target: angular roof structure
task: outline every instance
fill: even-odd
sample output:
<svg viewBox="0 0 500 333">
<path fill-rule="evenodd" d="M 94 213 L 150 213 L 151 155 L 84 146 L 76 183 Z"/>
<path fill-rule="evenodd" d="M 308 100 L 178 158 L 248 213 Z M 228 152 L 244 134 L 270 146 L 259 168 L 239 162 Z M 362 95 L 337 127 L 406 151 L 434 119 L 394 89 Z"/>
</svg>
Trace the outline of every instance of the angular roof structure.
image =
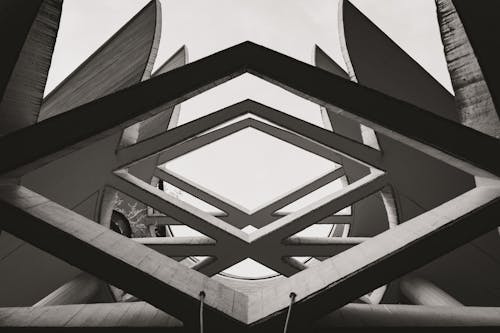
<svg viewBox="0 0 500 333">
<path fill-rule="evenodd" d="M 455 248 L 472 258 L 477 254 L 464 246 L 476 241 L 481 253 L 491 259 L 499 244 L 497 228 L 500 211 L 500 161 L 490 155 L 500 147 L 497 139 L 459 123 L 452 97 L 346 0 L 342 7 L 344 54 L 350 63 L 348 75 L 317 45 L 314 50 L 314 66 L 248 41 L 188 64 L 186 46 L 180 49 L 151 75 L 159 40 L 159 1 L 153 0 L 37 106 L 40 120 L 9 127 L 0 139 L 0 153 L 6 157 L 0 165 L 0 230 L 0 247 L 7 233 L 13 250 L 0 248 L 0 267 L 21 256 L 15 247 L 29 249 L 31 255 L 43 258 L 39 249 L 67 263 L 52 261 L 47 279 L 61 286 L 32 304 L 10 304 L 0 308 L 0 327 L 162 327 L 168 331 L 224 331 L 331 330 L 338 326 L 500 326 L 500 309 L 486 295 L 479 307 L 467 291 L 453 295 L 435 285 L 454 264 Z M 270 201 L 266 193 L 257 209 L 248 209 L 212 189 L 165 168 L 165 164 L 249 129 L 318 157 L 335 166 L 297 188 L 292 186 Z M 180 103 L 247 72 L 321 106 L 324 128 L 248 99 L 179 126 Z M 249 258 L 276 272 L 272 278 L 252 280 L 223 274 L 227 269 Z M 60 2 L 44 0 L 36 11 L 23 10 L 17 2 L 7 2 L 2 11 L 17 13 L 11 20 L 32 21 L 31 31 L 48 6 Z M 25 106 L 8 104 L 9 87 L 15 85 L 17 76 L 10 74 L 3 89 L 0 117 L 25 119 Z M 288 212 L 279 213 L 282 208 L 303 199 L 337 180 L 341 186 Z M 18 42 L 9 44 L 9 53 L 19 49 L 17 65 L 30 50 L 29 34 L 20 34 Z M 381 45 L 367 59 L 358 34 L 371 34 L 370 42 Z M 309 227 L 332 225 L 327 236 L 302 234 Z M 172 225 L 192 228 L 197 234 L 177 237 Z M 223 213 L 212 213 L 184 198 L 189 195 Z M 138 229 L 137 217 L 147 237 L 127 234 L 126 229 Z M 12 268 L 20 283 L 36 279 Z M 378 63 L 385 56 L 394 60 L 384 73 Z M 440 257 L 442 267 L 433 268 L 428 264 Z M 210 167 L 208 161 L 195 166 L 202 172 Z M 12 62 L 3 65 L 14 74 L 17 66 Z M 455 276 L 450 289 L 465 283 Z M 412 84 L 399 82 L 406 72 Z M 165 186 L 173 186 L 177 194 L 166 192 Z M 226 170 L 233 168 L 229 155 Z M 60 15 L 61 6 L 50 7 Z M 50 284 L 41 284 L 39 289 L 48 289 Z M 422 95 L 434 97 L 422 102 Z"/>
</svg>

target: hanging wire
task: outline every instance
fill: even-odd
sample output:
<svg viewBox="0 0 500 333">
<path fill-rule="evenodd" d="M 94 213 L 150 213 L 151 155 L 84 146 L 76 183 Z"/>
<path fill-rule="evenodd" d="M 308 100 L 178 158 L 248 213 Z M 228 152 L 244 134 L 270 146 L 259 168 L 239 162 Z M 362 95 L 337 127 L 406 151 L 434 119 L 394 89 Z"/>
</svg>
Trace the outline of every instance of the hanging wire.
<svg viewBox="0 0 500 333">
<path fill-rule="evenodd" d="M 201 291 L 199 295 L 200 297 L 200 309 L 199 313 L 200 321 L 200 333 L 203 333 L 204 329 L 203 328 L 203 308 L 205 296 L 206 296 L 204 291 Z"/>
<path fill-rule="evenodd" d="M 290 295 L 290 303 L 289 305 L 287 314 L 283 333 L 287 333 L 288 325 L 290 317 L 292 306 L 295 299 L 297 295 L 293 292 L 291 292 Z"/>
</svg>

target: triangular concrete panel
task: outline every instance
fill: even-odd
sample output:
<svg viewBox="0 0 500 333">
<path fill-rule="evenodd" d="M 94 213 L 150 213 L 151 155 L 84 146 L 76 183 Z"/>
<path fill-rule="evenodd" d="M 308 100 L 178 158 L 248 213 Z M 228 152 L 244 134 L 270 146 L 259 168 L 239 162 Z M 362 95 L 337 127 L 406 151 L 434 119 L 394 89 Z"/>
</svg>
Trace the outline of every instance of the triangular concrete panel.
<svg viewBox="0 0 500 333">
<path fill-rule="evenodd" d="M 317 45 L 315 44 L 313 54 L 313 62 L 316 67 L 326 70 L 331 73 L 337 75 L 346 79 L 349 79 L 349 76 L 343 68 L 338 64 L 324 51 Z"/>
<path fill-rule="evenodd" d="M 130 86 L 143 80 L 149 78 L 155 60 L 161 33 L 161 8 L 158 0 L 152 0 L 147 5 L 64 80 L 50 93 L 45 97 L 39 116 L 39 122 L 108 94 Z"/>
<path fill-rule="evenodd" d="M 453 96 L 417 63 L 348 0 L 342 0 L 344 4 L 339 7 L 340 26 L 343 33 L 340 39 L 345 41 L 347 53 L 344 49 L 344 57 L 348 56 L 354 73 L 348 73 L 355 78 L 360 84 L 377 90 L 388 95 L 407 102 L 446 118 L 457 121 L 458 119 Z"/>
</svg>

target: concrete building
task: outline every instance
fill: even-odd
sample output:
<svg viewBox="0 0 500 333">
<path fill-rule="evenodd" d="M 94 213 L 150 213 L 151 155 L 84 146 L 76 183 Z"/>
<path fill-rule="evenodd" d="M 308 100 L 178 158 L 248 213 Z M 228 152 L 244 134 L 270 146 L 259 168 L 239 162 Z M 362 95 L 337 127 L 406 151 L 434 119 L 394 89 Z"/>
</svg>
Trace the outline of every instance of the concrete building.
<svg viewBox="0 0 500 333">
<path fill-rule="evenodd" d="M 163 332 L 296 331 L 331 332 L 382 329 L 390 327 L 500 327 L 500 181 L 498 97 L 498 51 L 495 38 L 498 25 L 492 4 L 460 0 L 436 0 L 443 45 L 456 95 L 452 95 L 347 0 L 340 1 L 340 41 L 347 72 L 316 45 L 313 66 L 248 41 L 188 64 L 188 47 L 182 47 L 153 73 L 160 38 L 161 14 L 159 1 L 150 2 L 47 96 L 43 94 L 61 16 L 63 0 L 1 0 L 0 5 L 0 29 L 3 33 L 2 61 L 0 65 L 0 213 L 0 328 L 14 327 L 115 328 L 135 327 L 140 331 L 156 328 Z M 223 168 L 208 158 L 197 166 L 206 177 L 197 181 L 175 165 L 179 159 L 220 146 L 224 140 L 247 139 L 250 132 L 301 159 L 298 169 L 325 167 L 306 180 L 282 176 L 288 187 L 262 192 L 253 204 L 214 188 L 206 179 L 218 181 L 208 168 Z M 323 122 L 321 127 L 249 99 L 179 126 L 180 103 L 246 72 L 259 77 L 317 104 Z M 242 262 L 252 262 L 250 271 L 241 269 Z M 193 231 L 183 236 L 178 225 Z M 231 161 L 222 167 L 235 168 Z"/>
</svg>

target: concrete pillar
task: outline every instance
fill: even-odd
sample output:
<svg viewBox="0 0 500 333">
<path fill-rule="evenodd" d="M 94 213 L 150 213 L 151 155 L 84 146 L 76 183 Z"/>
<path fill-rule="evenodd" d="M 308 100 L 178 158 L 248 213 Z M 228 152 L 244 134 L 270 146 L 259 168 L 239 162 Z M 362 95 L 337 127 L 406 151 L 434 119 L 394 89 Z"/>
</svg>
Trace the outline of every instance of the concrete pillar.
<svg viewBox="0 0 500 333">
<path fill-rule="evenodd" d="M 438 20 L 448 68 L 455 93 L 455 101 L 460 122 L 464 125 L 475 129 L 493 137 L 500 138 L 500 121 L 491 96 L 490 91 L 475 53 L 470 42 L 465 29 L 453 3 L 451 0 L 436 0 Z"/>
</svg>

